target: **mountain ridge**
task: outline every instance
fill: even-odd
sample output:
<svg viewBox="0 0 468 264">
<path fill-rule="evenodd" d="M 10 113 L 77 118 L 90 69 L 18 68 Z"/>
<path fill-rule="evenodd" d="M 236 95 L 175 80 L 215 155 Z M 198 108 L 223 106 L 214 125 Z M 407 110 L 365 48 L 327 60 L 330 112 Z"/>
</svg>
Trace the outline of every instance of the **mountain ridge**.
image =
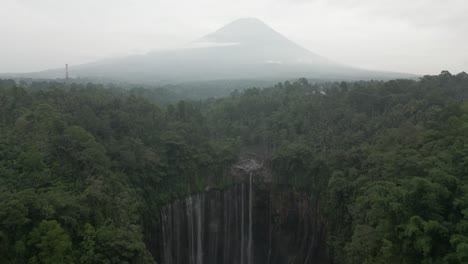
<svg viewBox="0 0 468 264">
<path fill-rule="evenodd" d="M 70 64 L 70 76 L 85 78 L 103 78 L 113 80 L 137 82 L 166 84 L 193 81 L 262 79 L 293 79 L 302 77 L 320 79 L 377 79 L 408 78 L 415 77 L 409 74 L 372 71 L 355 68 L 337 63 L 306 49 L 282 35 L 257 18 L 240 18 L 190 43 L 187 47 L 180 49 L 157 51 L 152 51 L 142 55 L 135 55 L 119 58 L 112 58 L 74 66 Z M 53 69 L 34 73 L 22 74 L 23 77 L 60 78 L 64 75 L 63 69 Z"/>
</svg>

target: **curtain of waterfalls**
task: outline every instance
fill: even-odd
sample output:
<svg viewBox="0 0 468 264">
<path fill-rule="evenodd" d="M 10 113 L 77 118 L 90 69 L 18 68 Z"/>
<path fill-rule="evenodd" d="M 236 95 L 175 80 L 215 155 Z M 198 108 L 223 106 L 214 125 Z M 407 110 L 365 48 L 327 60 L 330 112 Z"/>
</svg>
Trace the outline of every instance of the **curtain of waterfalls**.
<svg viewBox="0 0 468 264">
<path fill-rule="evenodd" d="M 252 172 L 250 172 L 249 175 L 249 227 L 248 254 L 247 252 L 248 260 L 248 264 L 252 264 L 252 242 L 253 244 L 252 237 L 252 227 L 253 223 L 252 216 L 252 211 L 253 191 L 253 187 L 252 176 Z"/>
<path fill-rule="evenodd" d="M 157 263 L 170 264 L 284 264 L 289 263 L 320 264 L 325 263 L 324 258 L 324 224 L 317 215 L 318 210 L 307 196 L 291 192 L 272 191 L 268 188 L 261 189 L 255 185 L 253 175 L 249 174 L 245 182 L 233 186 L 223 191 L 213 191 L 197 194 L 174 202 L 161 210 L 161 246 L 162 260 Z"/>
</svg>

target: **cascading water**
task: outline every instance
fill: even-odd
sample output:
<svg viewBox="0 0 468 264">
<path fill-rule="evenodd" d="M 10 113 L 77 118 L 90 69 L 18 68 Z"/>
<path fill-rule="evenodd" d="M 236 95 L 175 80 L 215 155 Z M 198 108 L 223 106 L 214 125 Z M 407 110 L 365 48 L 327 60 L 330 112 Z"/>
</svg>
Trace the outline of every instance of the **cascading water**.
<svg viewBox="0 0 468 264">
<path fill-rule="evenodd" d="M 318 205 L 310 201 L 307 196 L 289 191 L 282 191 L 274 190 L 264 184 L 257 186 L 254 180 L 254 175 L 250 172 L 247 179 L 222 191 L 218 190 L 193 195 L 181 200 L 176 201 L 161 210 L 161 250 L 157 251 L 163 256 L 157 263 L 170 264 L 283 264 L 289 263 L 320 264 L 328 263 L 326 259 L 324 223 L 320 217 Z"/>
<path fill-rule="evenodd" d="M 244 248 L 245 250 L 244 243 L 244 203 L 244 182 L 242 182 L 241 185 L 241 240 L 240 257 L 241 255 L 240 263 L 243 264 L 244 264 Z"/>
<path fill-rule="evenodd" d="M 253 244 L 252 237 L 252 227 L 253 223 L 252 218 L 252 207 L 253 195 L 253 191 L 252 172 L 250 172 L 249 175 L 249 231 L 248 250 L 248 255 L 247 253 L 248 259 L 248 264 L 252 264 L 252 242 Z"/>
<path fill-rule="evenodd" d="M 202 200 L 200 193 L 196 196 L 195 213 L 197 225 L 197 251 L 196 249 L 197 255 L 196 253 L 197 259 L 197 264 L 203 264 L 203 260 L 202 241 L 202 204 L 201 200 Z"/>
</svg>

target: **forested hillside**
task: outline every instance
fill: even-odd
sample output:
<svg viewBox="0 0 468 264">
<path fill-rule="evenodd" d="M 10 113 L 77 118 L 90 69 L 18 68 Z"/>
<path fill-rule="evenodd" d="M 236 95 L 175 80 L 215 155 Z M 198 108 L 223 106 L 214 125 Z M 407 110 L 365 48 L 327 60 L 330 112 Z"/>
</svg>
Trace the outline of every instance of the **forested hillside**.
<svg viewBox="0 0 468 264">
<path fill-rule="evenodd" d="M 438 76 L 426 76 L 417 81 L 407 80 L 312 84 L 303 79 L 293 83 L 285 82 L 266 89 L 248 89 L 242 92 L 234 92 L 226 98 L 171 103 L 173 99 L 163 99 L 155 91 L 108 88 L 93 84 L 35 83 L 20 85 L 10 80 L 0 80 L 0 263 L 153 263 L 160 260 L 150 253 L 154 233 L 159 224 L 159 210 L 166 204 L 179 197 L 213 188 L 223 188 L 229 184 L 229 168 L 244 152 L 253 152 L 267 160 L 274 175 L 274 185 L 309 194 L 312 200 L 320 202 L 327 225 L 327 249 L 333 263 L 448 263 L 468 263 L 468 74 L 443 72 Z"/>
</svg>

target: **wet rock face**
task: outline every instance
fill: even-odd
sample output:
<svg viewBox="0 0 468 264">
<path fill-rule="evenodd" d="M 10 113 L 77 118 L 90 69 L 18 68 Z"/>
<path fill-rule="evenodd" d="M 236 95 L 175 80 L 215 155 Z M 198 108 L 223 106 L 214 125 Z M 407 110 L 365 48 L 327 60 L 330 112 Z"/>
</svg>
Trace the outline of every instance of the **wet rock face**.
<svg viewBox="0 0 468 264">
<path fill-rule="evenodd" d="M 216 190 L 194 195 L 177 201 L 165 207 L 161 212 L 161 237 L 160 252 L 161 258 L 157 263 L 176 264 L 273 264 L 302 263 L 318 264 L 327 263 L 325 244 L 325 230 L 317 202 L 309 200 L 306 195 L 285 191 L 274 190 L 264 183 L 257 184 L 253 182 L 251 174 L 246 180 L 223 191 Z"/>
</svg>

